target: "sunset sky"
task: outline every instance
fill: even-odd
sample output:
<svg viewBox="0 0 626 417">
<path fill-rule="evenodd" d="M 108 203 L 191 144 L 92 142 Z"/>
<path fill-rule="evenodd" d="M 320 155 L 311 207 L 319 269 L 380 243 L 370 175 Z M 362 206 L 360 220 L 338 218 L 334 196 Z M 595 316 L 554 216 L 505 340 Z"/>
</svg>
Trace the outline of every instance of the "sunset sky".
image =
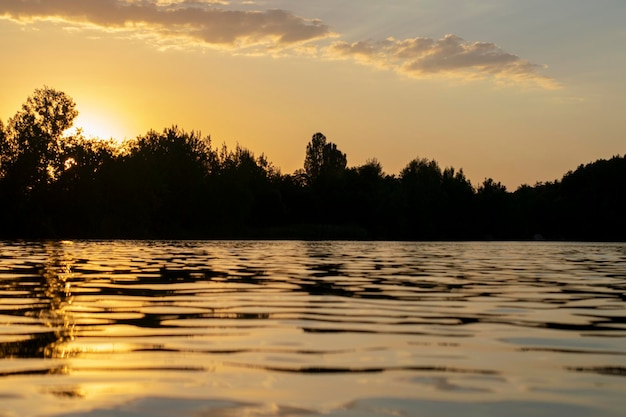
<svg viewBox="0 0 626 417">
<path fill-rule="evenodd" d="M 387 173 L 396 174 L 414 157 L 435 159 L 443 166 L 462 168 L 475 186 L 488 176 L 506 185 L 511 192 L 521 184 L 553 180 L 582 163 L 626 153 L 626 0 L 315 0 L 205 1 L 193 0 L 0 0 L 0 118 L 6 122 L 34 90 L 45 85 L 64 91 L 75 100 L 80 114 L 76 122 L 89 135 L 120 139 L 137 137 L 150 129 L 160 130 L 173 124 L 211 136 L 215 146 L 240 144 L 258 154 L 263 153 L 286 174 L 302 167 L 306 145 L 315 132 L 322 132 L 348 156 L 348 166 L 356 166 L 375 156 Z"/>
</svg>

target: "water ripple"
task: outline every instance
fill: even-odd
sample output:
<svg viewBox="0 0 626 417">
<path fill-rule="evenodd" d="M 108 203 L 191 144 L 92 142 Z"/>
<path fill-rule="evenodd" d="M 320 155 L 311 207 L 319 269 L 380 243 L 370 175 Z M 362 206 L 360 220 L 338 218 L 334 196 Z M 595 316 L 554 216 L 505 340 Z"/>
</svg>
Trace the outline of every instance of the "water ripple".
<svg viewBox="0 0 626 417">
<path fill-rule="evenodd" d="M 620 414 L 626 362 L 626 244 L 501 243 L 303 242 L 226 242 L 39 241 L 0 243 L 0 398 L 11 403 L 17 415 L 53 415 L 37 407 L 56 408 L 62 401 L 79 411 L 92 401 L 104 401 L 103 410 L 124 399 L 166 395 L 185 397 L 209 392 L 231 398 L 286 398 L 298 410 L 341 415 L 336 408 L 340 400 L 379 396 L 412 399 L 483 401 L 562 404 L 561 411 L 577 406 L 591 408 L 597 416 Z"/>
</svg>

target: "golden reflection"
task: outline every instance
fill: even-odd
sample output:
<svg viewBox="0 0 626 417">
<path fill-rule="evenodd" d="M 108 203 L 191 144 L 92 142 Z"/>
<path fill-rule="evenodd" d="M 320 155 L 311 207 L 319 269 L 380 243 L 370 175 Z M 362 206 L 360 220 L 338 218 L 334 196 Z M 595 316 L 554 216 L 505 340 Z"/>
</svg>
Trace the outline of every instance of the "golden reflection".
<svg viewBox="0 0 626 417">
<path fill-rule="evenodd" d="M 45 259 L 39 271 L 41 279 L 41 293 L 39 297 L 42 303 L 42 307 L 38 314 L 42 324 L 52 330 L 47 338 L 40 338 L 36 334 L 33 339 L 38 340 L 43 344 L 40 348 L 45 358 L 62 358 L 67 355 L 63 345 L 76 338 L 76 324 L 74 318 L 66 308 L 73 303 L 72 286 L 72 280 L 74 275 L 72 269 L 75 263 L 75 259 L 71 251 L 65 249 L 73 243 L 69 241 L 60 242 L 46 242 L 43 249 Z"/>
<path fill-rule="evenodd" d="M 126 344 L 103 342 L 79 343 L 77 339 L 79 328 L 77 321 L 89 318 L 89 314 L 81 314 L 79 306 L 74 306 L 73 283 L 75 276 L 73 269 L 77 260 L 70 249 L 73 244 L 72 240 L 45 243 L 45 261 L 40 272 L 42 279 L 43 299 L 45 307 L 39 311 L 38 317 L 46 327 L 53 329 L 50 337 L 39 339 L 43 345 L 43 358 L 63 359 L 74 358 L 86 354 L 110 353 L 131 350 L 131 346 Z"/>
<path fill-rule="evenodd" d="M 29 305 L 24 307 L 24 317 L 31 317 L 39 321 L 43 328 L 32 331 L 27 339 L 0 343 L 0 358 L 59 358 L 60 346 L 76 337 L 76 324 L 74 318 L 67 308 L 73 301 L 73 293 L 72 282 L 74 277 L 73 268 L 75 261 L 71 251 L 66 250 L 70 242 L 43 242 L 36 253 L 27 254 L 24 262 L 26 270 L 12 285 L 30 287 Z"/>
<path fill-rule="evenodd" d="M 602 383 L 608 398 L 620 390 L 616 377 L 623 373 L 623 354 L 608 335 L 620 336 L 620 295 L 616 278 L 600 275 L 594 283 L 587 283 L 590 262 L 570 262 L 546 270 L 555 256 L 532 256 L 547 248 L 517 244 L 518 252 L 510 250 L 513 244 L 458 244 L 372 243 L 255 243 L 194 243 L 200 250 L 189 249 L 190 243 L 114 242 L 66 242 L 7 246 L 0 259 L 0 271 L 5 270 L 5 342 L 0 343 L 4 369 L 0 369 L 0 399 L 19 393 L 9 406 L 18 415 L 35 415 L 33 407 L 65 407 L 101 409 L 103 415 L 112 415 L 128 399 L 178 398 L 236 397 L 251 401 L 272 399 L 324 412 L 345 398 L 412 397 L 419 395 L 442 401 L 497 399 L 532 393 L 543 399 L 557 397 L 550 389 L 559 384 L 564 402 L 588 388 L 588 381 Z M 624 265 L 614 262 L 599 274 L 620 273 Z M 59 415 L 39 408 L 36 415 Z M 587 247 L 581 247 L 581 257 L 589 257 Z M 599 391 L 591 386 L 587 399 Z M 536 294 L 550 296 L 540 303 Z M 445 247 L 455 256 L 446 256 Z"/>
</svg>

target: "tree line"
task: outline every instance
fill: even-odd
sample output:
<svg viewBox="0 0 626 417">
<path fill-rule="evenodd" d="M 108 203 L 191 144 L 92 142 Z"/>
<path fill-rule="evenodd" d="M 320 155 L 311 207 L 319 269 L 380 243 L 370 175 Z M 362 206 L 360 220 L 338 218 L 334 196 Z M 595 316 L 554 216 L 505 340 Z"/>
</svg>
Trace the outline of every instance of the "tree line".
<svg viewBox="0 0 626 417">
<path fill-rule="evenodd" d="M 567 173 L 560 180 L 521 186 L 513 192 L 489 177 L 475 187 L 462 171 L 451 167 L 441 168 L 435 160 L 414 158 L 396 175 L 386 174 L 376 159 L 369 160 L 362 166 L 348 167 L 346 154 L 321 133 L 315 133 L 306 147 L 303 167 L 292 174 L 283 174 L 264 155 L 256 156 L 246 148 L 213 147 L 211 138 L 173 126 L 160 132 L 152 131 L 123 143 L 85 138 L 82 134 L 64 135 L 77 115 L 74 101 L 61 91 L 46 87 L 35 90 L 16 114 L 4 124 L 0 120 L 0 238 L 296 238 L 301 239 L 504 240 L 626 240 L 626 156 L 595 161 Z"/>
</svg>

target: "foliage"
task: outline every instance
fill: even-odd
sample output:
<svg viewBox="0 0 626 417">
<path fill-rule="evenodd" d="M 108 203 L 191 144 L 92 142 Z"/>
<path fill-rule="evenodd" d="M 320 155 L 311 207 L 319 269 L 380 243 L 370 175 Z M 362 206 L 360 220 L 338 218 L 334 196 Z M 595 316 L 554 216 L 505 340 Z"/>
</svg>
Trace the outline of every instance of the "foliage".
<svg viewBox="0 0 626 417">
<path fill-rule="evenodd" d="M 0 178 L 3 178 L 6 173 L 6 169 L 8 164 L 10 164 L 13 153 L 10 146 L 10 142 L 8 142 L 7 133 L 6 133 L 4 124 L 0 118 Z"/>
<path fill-rule="evenodd" d="M 214 149 L 210 137 L 173 126 L 160 132 L 152 130 L 119 146 L 118 142 L 87 139 L 80 134 L 62 136 L 77 114 L 73 100 L 58 90 L 46 87 L 37 90 L 5 125 L 0 123 L 0 237 L 93 238 L 248 238 L 469 239 L 538 239 L 626 240 L 626 157 L 617 156 L 580 166 L 557 181 L 522 186 L 511 193 L 499 182 L 487 177 L 476 189 L 461 171 L 449 166 L 442 170 L 435 160 L 415 157 L 396 176 L 385 174 L 381 163 L 374 157 L 361 166 L 347 167 L 347 156 L 321 133 L 315 133 L 306 147 L 304 166 L 292 174 L 283 174 L 262 154 L 258 157 L 244 147 Z"/>
<path fill-rule="evenodd" d="M 313 136 L 306 148 L 306 154 L 304 164 L 304 169 L 308 177 L 310 185 L 320 181 L 332 181 L 342 174 L 346 168 L 347 164 L 347 156 L 339 150 L 336 144 L 326 141 L 326 137 L 321 133 L 317 132 Z"/>
<path fill-rule="evenodd" d="M 21 183 L 22 192 L 30 192 L 32 188 L 54 181 L 63 169 L 62 150 L 62 133 L 70 127 L 78 113 L 73 100 L 63 92 L 47 87 L 35 90 L 32 96 L 28 97 L 21 110 L 16 113 L 8 122 L 6 130 L 3 134 L 2 157 L 2 170 L 5 175 L 12 176 Z"/>
<path fill-rule="evenodd" d="M 313 135 L 311 141 L 307 144 L 304 165 L 304 170 L 307 176 L 313 181 L 319 177 L 324 161 L 323 154 L 324 148 L 326 145 L 326 138 L 323 134 L 318 132 Z"/>
</svg>

